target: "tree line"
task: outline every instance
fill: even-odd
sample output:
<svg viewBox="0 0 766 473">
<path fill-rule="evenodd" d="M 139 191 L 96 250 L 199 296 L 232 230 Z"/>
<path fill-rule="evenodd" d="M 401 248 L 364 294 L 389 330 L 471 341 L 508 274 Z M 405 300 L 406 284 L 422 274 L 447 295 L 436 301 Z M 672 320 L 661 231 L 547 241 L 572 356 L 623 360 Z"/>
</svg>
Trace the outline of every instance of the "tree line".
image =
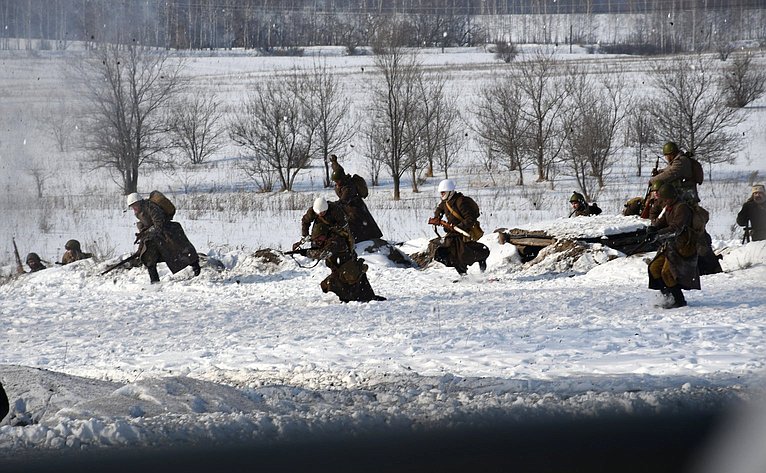
<svg viewBox="0 0 766 473">
<path fill-rule="evenodd" d="M 0 33 L 0 49 L 66 49 L 75 41 L 91 46 L 101 43 L 139 44 L 152 47 L 187 50 L 234 48 L 257 49 L 267 53 L 296 53 L 301 47 L 320 45 L 346 46 L 351 54 L 363 46 L 372 46 L 389 29 L 392 21 L 397 23 L 402 41 L 409 47 L 469 46 L 506 39 L 518 42 L 570 42 L 652 44 L 662 52 L 681 51 L 716 45 L 722 41 L 757 39 L 764 37 L 763 4 L 762 0 L 560 0 L 556 2 L 545 0 L 226 0 L 8 0 L 0 3 L 0 21 L 5 26 Z M 596 15 L 635 16 L 631 26 L 613 29 L 627 31 L 618 37 L 603 30 L 594 19 Z"/>
<path fill-rule="evenodd" d="M 733 161 L 743 142 L 733 129 L 744 120 L 743 107 L 764 94 L 766 75 L 746 52 L 733 54 L 725 64 L 709 56 L 696 55 L 658 62 L 648 74 L 649 93 L 637 97 L 626 85 L 625 73 L 613 64 L 586 68 L 577 62 L 563 61 L 542 49 L 510 63 L 479 87 L 475 98 L 466 105 L 450 90 L 448 76 L 424 68 L 416 50 L 406 47 L 394 28 L 375 48 L 375 74 L 369 84 L 364 113 L 357 113 L 338 77 L 318 58 L 309 69 L 295 69 L 249 85 L 247 98 L 227 113 L 216 94 L 191 87 L 182 73 L 185 63 L 163 51 L 140 46 L 100 45 L 72 67 L 71 76 L 85 102 L 78 127 L 88 166 L 109 169 L 124 193 L 136 192 L 142 167 L 172 163 L 187 166 L 201 165 L 230 141 L 241 150 L 240 167 L 261 191 L 292 190 L 297 176 L 311 165 L 322 163 L 325 186 L 330 186 L 329 156 L 352 146 L 365 160 L 371 185 L 377 185 L 382 172 L 393 180 L 393 199 L 400 199 L 402 183 L 409 182 L 414 193 L 422 179 L 439 173 L 448 178 L 451 167 L 465 159 L 463 150 L 471 139 L 478 145 L 480 161 L 492 179 L 499 172 L 515 173 L 517 184 L 524 185 L 525 170 L 539 181 L 554 182 L 559 175 L 573 176 L 585 198 L 594 198 L 607 183 L 619 152 L 629 147 L 635 154 L 635 171 L 638 176 L 654 157 L 651 151 L 670 139 L 696 155 L 711 170 L 714 164 Z"/>
</svg>

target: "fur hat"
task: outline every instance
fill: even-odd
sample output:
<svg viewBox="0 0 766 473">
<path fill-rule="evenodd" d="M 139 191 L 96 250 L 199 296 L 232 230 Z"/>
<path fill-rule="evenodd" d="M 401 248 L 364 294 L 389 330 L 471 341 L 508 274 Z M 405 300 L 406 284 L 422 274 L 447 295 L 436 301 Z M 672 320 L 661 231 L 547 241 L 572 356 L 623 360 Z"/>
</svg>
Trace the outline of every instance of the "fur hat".
<svg viewBox="0 0 766 473">
<path fill-rule="evenodd" d="M 762 184 L 757 184 L 752 186 L 751 194 L 756 192 L 765 193 L 766 193 L 766 187 Z"/>
</svg>

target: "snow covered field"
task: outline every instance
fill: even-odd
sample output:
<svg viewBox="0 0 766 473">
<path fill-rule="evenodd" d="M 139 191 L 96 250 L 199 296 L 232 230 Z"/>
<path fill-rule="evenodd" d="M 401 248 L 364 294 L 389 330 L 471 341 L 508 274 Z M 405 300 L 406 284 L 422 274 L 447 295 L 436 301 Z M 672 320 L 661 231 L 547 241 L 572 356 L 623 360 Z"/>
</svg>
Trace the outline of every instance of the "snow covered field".
<svg viewBox="0 0 766 473">
<path fill-rule="evenodd" d="M 177 194 L 178 218 L 198 250 L 225 263 L 222 273 L 208 267 L 195 279 L 188 269 L 173 276 L 160 264 L 161 285 L 150 286 L 144 269 L 118 270 L 101 277 L 107 261 L 84 261 L 16 278 L 0 286 L 0 378 L 11 400 L 11 415 L 0 424 L 0 459 L 36 448 L 70 450 L 98 446 L 151 446 L 250 439 L 265 442 L 330 431 L 360 432 L 393 426 L 419 430 L 470 422 L 474 416 L 588 416 L 607 413 L 657 413 L 690 406 L 716 406 L 762 393 L 764 363 L 766 248 L 764 241 L 742 246 L 732 222 L 749 189 L 745 178 L 754 171 L 765 174 L 763 107 L 754 107 L 746 128 L 752 136 L 738 163 L 717 170 L 720 181 L 702 184 L 703 203 L 711 212 L 710 231 L 726 272 L 702 277 L 702 291 L 687 292 L 689 307 L 669 311 L 654 307 L 655 293 L 646 289 L 646 254 L 627 257 L 598 244 L 576 261 L 549 260 L 533 266 L 522 265 L 513 246 L 499 246 L 490 230 L 497 227 L 560 228 L 572 226 L 565 218 L 571 183 L 562 178 L 553 190 L 540 185 L 491 187 L 467 164 L 456 176 L 460 187 L 480 202 L 486 244 L 492 249 L 487 274 L 470 267 L 468 277 L 454 284 L 455 270 L 436 264 L 423 270 L 397 267 L 379 254 L 366 255 L 371 285 L 387 302 L 340 304 L 335 296 L 321 293 L 319 283 L 329 271 L 322 265 L 306 270 L 287 257 L 275 265 L 253 255 L 258 247 L 285 248 L 298 238 L 300 210 L 277 207 L 260 211 L 224 212 L 190 208 L 194 195 Z M 10 235 L 15 235 L 23 253 L 36 250 L 49 262 L 60 258 L 64 241 L 79 235 L 87 252 L 91 241 L 112 247 L 112 257 L 131 251 L 133 217 L 122 213 L 122 199 L 115 187 L 93 175 L 81 180 L 72 172 L 51 183 L 50 192 L 64 201 L 47 210 L 25 192 L 29 177 L 18 172 L 18 156 L 2 160 L 2 177 L 9 199 L 3 207 L 8 216 L 1 230 L 6 275 L 11 270 Z M 368 204 L 388 239 L 410 254 L 424 249 L 433 233 L 425 223 L 435 203 L 435 179 L 399 203 L 389 201 L 390 187 L 374 189 Z M 641 194 L 646 184 L 621 168 L 598 200 L 605 213 L 588 221 L 580 232 L 599 234 L 635 229 L 640 220 L 616 216 L 626 198 Z M 194 58 L 193 66 L 203 84 L 225 79 L 232 96 L 244 85 L 235 81 L 259 63 L 254 58 Z M 427 61 L 454 66 L 463 79 L 493 65 L 489 53 L 464 54 L 427 55 Z M 222 162 L 199 178 L 200 196 L 211 196 L 242 181 Z M 305 209 L 315 194 L 332 195 L 322 188 L 314 170 L 301 181 L 300 191 L 289 197 L 243 194 L 254 202 L 294 199 Z M 175 187 L 178 177 L 155 173 L 147 175 L 141 189 Z M 31 76 L 46 66 L 30 59 Z M 350 160 L 349 171 L 364 172 L 357 161 Z M 40 232 L 42 216 L 49 225 L 47 232 Z M 20 101 L 33 92 L 21 87 Z M 336 58 L 340 64 L 358 59 Z M 29 137 L 29 145 L 45 146 Z"/>
</svg>

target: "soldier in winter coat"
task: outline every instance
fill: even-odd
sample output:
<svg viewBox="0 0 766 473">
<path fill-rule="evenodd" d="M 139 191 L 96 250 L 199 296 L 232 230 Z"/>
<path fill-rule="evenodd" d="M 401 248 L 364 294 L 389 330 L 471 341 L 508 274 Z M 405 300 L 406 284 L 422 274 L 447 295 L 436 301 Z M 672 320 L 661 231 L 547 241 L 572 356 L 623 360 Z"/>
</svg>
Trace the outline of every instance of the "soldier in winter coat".
<svg viewBox="0 0 766 473">
<path fill-rule="evenodd" d="M 737 216 L 736 221 L 738 225 L 745 227 L 749 224 L 751 229 L 750 236 L 752 241 L 759 241 L 766 240 L 766 198 L 764 185 L 759 184 L 753 186 L 751 196 L 743 205 Z"/>
<path fill-rule="evenodd" d="M 174 274 L 188 266 L 192 267 L 195 276 L 200 274 L 199 257 L 195 249 L 186 236 L 180 224 L 170 220 L 159 205 L 147 199 L 142 199 L 140 195 L 135 192 L 127 196 L 127 206 L 134 211 L 134 214 L 138 220 L 137 224 L 136 242 L 140 244 L 140 260 L 147 268 L 151 283 L 159 282 L 159 276 L 156 266 L 158 262 L 165 262 L 170 270 Z"/>
<path fill-rule="evenodd" d="M 90 253 L 86 253 L 82 252 L 80 242 L 74 239 L 71 239 L 66 242 L 65 247 L 65 252 L 62 257 L 61 264 L 64 265 L 77 261 L 84 259 L 91 258 L 93 255 Z"/>
<path fill-rule="evenodd" d="M 662 307 L 669 308 L 687 306 L 682 290 L 700 290 L 700 281 L 697 263 L 697 241 L 699 234 L 694 230 L 693 221 L 693 210 L 689 203 L 681 200 L 675 187 L 670 184 L 664 184 L 659 191 L 659 196 L 664 206 L 664 210 L 654 226 L 649 227 L 646 232 L 650 235 L 655 234 L 662 243 L 655 257 L 650 263 L 648 268 L 650 289 L 660 290 L 665 297 Z"/>
<path fill-rule="evenodd" d="M 337 156 L 332 155 L 331 159 L 332 173 L 331 178 L 335 185 L 335 191 L 339 201 L 346 215 L 351 233 L 356 242 L 370 240 L 382 237 L 382 232 L 372 216 L 356 184 L 350 175 L 346 174 L 344 168 L 337 162 Z"/>
<path fill-rule="evenodd" d="M 572 207 L 572 212 L 568 215 L 571 217 L 598 215 L 603 211 L 594 203 L 590 204 L 587 203 L 584 196 L 578 192 L 573 192 L 573 193 L 569 200 Z"/>
<path fill-rule="evenodd" d="M 667 183 L 672 184 L 679 192 L 679 199 L 691 201 L 700 202 L 697 189 L 697 185 L 693 177 L 693 170 L 691 158 L 680 150 L 677 144 L 673 142 L 667 142 L 663 147 L 663 156 L 669 165 L 650 178 L 650 184 L 658 183 L 660 185 Z"/>
<path fill-rule="evenodd" d="M 32 252 L 28 254 L 26 258 L 26 262 L 32 272 L 35 272 L 46 269 L 46 266 L 42 263 L 41 259 L 37 253 Z"/>
<path fill-rule="evenodd" d="M 355 250 L 355 244 L 348 227 L 347 219 L 340 203 L 334 202 L 328 202 L 322 197 L 318 197 L 301 219 L 303 239 L 292 246 L 294 250 L 298 249 L 304 241 L 311 240 L 311 249 L 307 252 L 307 256 L 317 259 L 324 259 L 327 266 L 331 270 L 331 274 L 320 283 L 321 291 L 335 293 L 342 302 L 357 301 L 365 302 L 386 299 L 375 294 L 366 275 L 367 267 L 363 259 L 357 257 Z"/>
<path fill-rule="evenodd" d="M 481 272 L 486 269 L 486 260 L 489 255 L 489 248 L 475 240 L 482 235 L 476 236 L 475 231 L 480 229 L 478 220 L 479 210 L 474 201 L 455 190 L 455 182 L 449 179 L 441 180 L 438 189 L 441 200 L 435 209 L 433 217 L 427 223 L 434 225 L 440 224 L 442 217 L 446 217 L 446 235 L 441 239 L 432 240 L 429 252 L 433 253 L 433 258 L 449 267 L 454 267 L 461 276 L 467 273 L 467 268 L 478 261 Z"/>
</svg>

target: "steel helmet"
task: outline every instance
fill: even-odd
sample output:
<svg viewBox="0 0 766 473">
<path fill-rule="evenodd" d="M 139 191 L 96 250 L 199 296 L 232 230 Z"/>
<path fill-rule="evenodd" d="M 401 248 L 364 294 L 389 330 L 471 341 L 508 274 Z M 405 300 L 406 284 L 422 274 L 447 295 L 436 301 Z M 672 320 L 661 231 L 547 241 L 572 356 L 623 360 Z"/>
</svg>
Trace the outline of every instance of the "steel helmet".
<svg viewBox="0 0 766 473">
<path fill-rule="evenodd" d="M 574 191 L 572 195 L 569 200 L 569 202 L 584 202 L 584 196 L 578 192 Z"/>
<path fill-rule="evenodd" d="M 678 145 L 674 142 L 668 142 L 663 145 L 663 155 L 675 155 L 679 150 Z"/>
<path fill-rule="evenodd" d="M 449 179 L 444 179 L 439 183 L 438 188 L 438 192 L 451 192 L 455 190 L 455 184 L 453 180 Z"/>
<path fill-rule="evenodd" d="M 329 207 L 327 200 L 323 197 L 317 197 L 314 202 L 312 207 L 315 213 L 320 214 L 323 212 L 327 211 Z"/>
<path fill-rule="evenodd" d="M 141 196 L 137 193 L 133 193 L 129 194 L 126 198 L 126 202 L 128 208 L 135 203 L 142 200 Z"/>
<path fill-rule="evenodd" d="M 27 263 L 32 262 L 41 262 L 41 260 L 38 254 L 33 252 L 27 255 L 26 260 Z"/>
<path fill-rule="evenodd" d="M 81 246 L 79 241 L 75 239 L 71 239 L 67 241 L 65 245 L 65 249 L 71 251 L 79 251 L 81 250 Z"/>
</svg>

